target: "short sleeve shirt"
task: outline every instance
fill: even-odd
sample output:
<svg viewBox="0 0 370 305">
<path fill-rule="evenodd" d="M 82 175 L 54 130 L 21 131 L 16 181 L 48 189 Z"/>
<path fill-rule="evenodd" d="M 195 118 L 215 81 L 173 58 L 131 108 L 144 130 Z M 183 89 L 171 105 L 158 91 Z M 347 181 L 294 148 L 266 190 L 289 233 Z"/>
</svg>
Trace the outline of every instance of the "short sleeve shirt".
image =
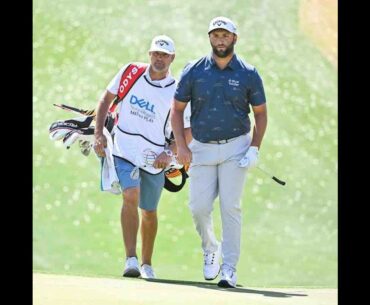
<svg viewBox="0 0 370 305">
<path fill-rule="evenodd" d="M 201 142 L 205 142 L 232 138 L 250 132 L 250 120 L 248 115 L 250 111 L 250 105 L 254 106 L 263 105 L 266 101 L 262 80 L 255 67 L 245 62 L 235 54 L 226 67 L 222 71 L 216 64 L 211 54 L 197 61 L 189 63 L 184 69 L 180 78 L 175 94 L 175 99 L 181 102 L 187 102 L 191 101 L 191 122 L 192 134 L 195 139 Z"/>
</svg>

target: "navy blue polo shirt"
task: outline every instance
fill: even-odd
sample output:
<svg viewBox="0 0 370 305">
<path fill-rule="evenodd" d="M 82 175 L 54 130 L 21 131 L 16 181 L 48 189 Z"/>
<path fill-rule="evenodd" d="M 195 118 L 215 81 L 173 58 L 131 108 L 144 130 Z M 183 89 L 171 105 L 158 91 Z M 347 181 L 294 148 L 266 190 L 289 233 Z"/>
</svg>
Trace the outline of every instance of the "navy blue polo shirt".
<svg viewBox="0 0 370 305">
<path fill-rule="evenodd" d="M 201 142 L 207 142 L 213 140 L 221 140 L 231 138 L 245 134 L 250 131 L 250 120 L 248 116 L 250 109 L 249 105 L 258 106 L 266 102 L 262 80 L 255 68 L 241 59 L 235 53 L 226 67 L 222 70 L 218 67 L 211 54 L 188 64 L 184 69 L 180 78 L 175 94 L 175 99 L 182 102 L 187 102 L 191 101 L 191 122 L 192 134 L 195 139 Z"/>
</svg>

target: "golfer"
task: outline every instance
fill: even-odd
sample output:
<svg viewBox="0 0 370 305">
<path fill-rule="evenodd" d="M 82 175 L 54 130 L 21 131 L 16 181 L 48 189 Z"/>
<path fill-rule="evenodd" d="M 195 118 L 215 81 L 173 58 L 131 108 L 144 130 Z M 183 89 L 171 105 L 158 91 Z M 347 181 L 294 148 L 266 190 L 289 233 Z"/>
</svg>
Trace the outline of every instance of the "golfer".
<svg viewBox="0 0 370 305">
<path fill-rule="evenodd" d="M 171 122 L 177 146 L 177 160 L 183 164 L 190 164 L 189 174 L 190 178 L 190 200 L 189 205 L 197 231 L 200 235 L 204 258 L 203 272 L 206 280 L 214 280 L 221 270 L 221 278 L 217 286 L 224 287 L 235 287 L 237 280 L 236 269 L 240 254 L 241 224 L 241 197 L 248 170 L 256 166 L 260 147 L 267 125 L 267 117 L 266 100 L 262 81 L 255 67 L 247 63 L 234 53 L 234 47 L 238 39 L 236 26 L 233 21 L 225 17 L 216 17 L 209 24 L 208 35 L 212 50 L 211 54 L 189 64 L 184 68 L 176 90 L 171 112 Z M 214 233 L 212 215 L 214 201 L 219 195 L 222 224 L 222 243 L 218 241 Z M 191 103 L 191 129 L 193 138 L 188 147 L 185 140 L 183 121 L 183 112 L 189 100 Z M 252 129 L 249 114 L 252 109 L 255 123 Z M 222 266 L 219 265 L 222 253 Z"/>
</svg>

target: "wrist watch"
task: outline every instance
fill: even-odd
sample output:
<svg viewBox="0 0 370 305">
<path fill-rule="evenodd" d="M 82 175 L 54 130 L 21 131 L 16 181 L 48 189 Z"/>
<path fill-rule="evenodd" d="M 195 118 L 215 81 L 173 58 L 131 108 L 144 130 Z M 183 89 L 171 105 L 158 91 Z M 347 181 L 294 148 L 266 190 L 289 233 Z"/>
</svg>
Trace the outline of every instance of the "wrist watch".
<svg viewBox="0 0 370 305">
<path fill-rule="evenodd" d="M 164 149 L 164 151 L 168 157 L 169 156 L 172 157 L 173 156 L 173 152 L 172 151 L 168 149 Z"/>
</svg>

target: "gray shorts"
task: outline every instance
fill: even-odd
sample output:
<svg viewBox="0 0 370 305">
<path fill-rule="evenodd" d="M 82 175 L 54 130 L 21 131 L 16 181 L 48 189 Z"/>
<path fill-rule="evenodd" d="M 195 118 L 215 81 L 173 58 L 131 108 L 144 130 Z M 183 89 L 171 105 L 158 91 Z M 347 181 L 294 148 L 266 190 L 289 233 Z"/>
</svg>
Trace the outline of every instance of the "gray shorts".
<svg viewBox="0 0 370 305">
<path fill-rule="evenodd" d="M 148 211 L 152 211 L 156 210 L 158 205 L 162 190 L 164 186 L 164 172 L 154 175 L 146 172 L 140 169 L 137 176 L 132 174 L 135 167 L 133 164 L 123 159 L 114 156 L 114 160 L 116 172 L 122 189 L 123 190 L 134 187 L 140 187 L 140 199 L 139 206 L 140 208 Z"/>
</svg>

